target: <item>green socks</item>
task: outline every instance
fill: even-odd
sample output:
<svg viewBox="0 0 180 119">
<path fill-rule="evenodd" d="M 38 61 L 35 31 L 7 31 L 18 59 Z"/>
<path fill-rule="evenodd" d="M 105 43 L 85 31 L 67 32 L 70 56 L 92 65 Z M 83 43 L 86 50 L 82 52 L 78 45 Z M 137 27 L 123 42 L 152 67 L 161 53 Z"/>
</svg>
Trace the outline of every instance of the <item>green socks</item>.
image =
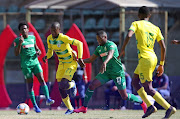
<svg viewBox="0 0 180 119">
<path fill-rule="evenodd" d="M 137 97 L 133 94 L 127 93 L 128 95 L 127 101 L 128 100 L 132 102 L 140 103 L 140 105 L 143 101 Z"/>
<path fill-rule="evenodd" d="M 47 100 L 48 98 L 49 100 L 49 91 L 47 85 L 43 85 L 42 88 L 44 94 Z"/>
<path fill-rule="evenodd" d="M 87 107 L 89 101 L 92 96 L 92 95 L 94 92 L 94 90 L 91 90 L 88 88 L 85 94 L 85 96 L 83 106 Z"/>
<path fill-rule="evenodd" d="M 29 95 L 32 102 L 34 106 L 38 106 L 37 105 L 35 98 L 34 91 L 30 91 L 32 92 L 29 92 Z"/>
</svg>

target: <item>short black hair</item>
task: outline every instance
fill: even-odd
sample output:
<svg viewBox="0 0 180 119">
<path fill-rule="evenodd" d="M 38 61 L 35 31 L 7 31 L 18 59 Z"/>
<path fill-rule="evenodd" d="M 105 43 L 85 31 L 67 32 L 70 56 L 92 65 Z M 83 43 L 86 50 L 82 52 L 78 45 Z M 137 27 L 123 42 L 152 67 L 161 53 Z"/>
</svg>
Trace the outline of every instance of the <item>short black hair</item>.
<svg viewBox="0 0 180 119">
<path fill-rule="evenodd" d="M 21 26 L 26 25 L 28 29 L 29 27 L 29 26 L 27 22 L 21 22 L 20 24 L 19 22 L 18 28 L 20 31 Z"/>
<path fill-rule="evenodd" d="M 60 30 L 60 23 L 58 22 L 53 22 L 51 26 L 51 28 L 59 28 Z"/>
<path fill-rule="evenodd" d="M 139 8 L 139 12 L 137 13 L 142 14 L 143 14 L 147 16 L 150 15 L 150 11 L 148 7 L 144 6 L 143 6 Z"/>
<path fill-rule="evenodd" d="M 96 35 L 99 36 L 107 36 L 107 33 L 103 30 L 101 30 L 97 32 Z"/>
</svg>

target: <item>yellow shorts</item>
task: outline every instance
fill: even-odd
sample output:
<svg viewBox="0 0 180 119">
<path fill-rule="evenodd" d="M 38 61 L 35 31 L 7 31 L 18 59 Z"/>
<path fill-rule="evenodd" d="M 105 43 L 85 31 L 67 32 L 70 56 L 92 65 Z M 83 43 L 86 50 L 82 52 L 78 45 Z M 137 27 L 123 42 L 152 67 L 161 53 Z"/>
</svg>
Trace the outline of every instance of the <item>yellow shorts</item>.
<svg viewBox="0 0 180 119">
<path fill-rule="evenodd" d="M 57 73 L 56 71 L 56 76 L 57 82 L 59 82 L 63 79 L 61 78 L 65 78 L 69 80 L 70 82 L 72 80 L 73 76 L 77 69 L 77 65 L 78 65 L 76 61 L 73 60 L 71 63 L 62 63 L 60 62 L 58 66 Z"/>
<path fill-rule="evenodd" d="M 148 82 L 152 81 L 152 78 L 153 72 L 157 64 L 157 58 L 155 55 L 153 58 L 153 56 L 149 58 L 141 58 L 139 61 L 139 63 L 136 68 L 134 72 L 136 74 L 138 74 L 140 79 L 141 83 L 145 83 L 147 80 Z"/>
</svg>

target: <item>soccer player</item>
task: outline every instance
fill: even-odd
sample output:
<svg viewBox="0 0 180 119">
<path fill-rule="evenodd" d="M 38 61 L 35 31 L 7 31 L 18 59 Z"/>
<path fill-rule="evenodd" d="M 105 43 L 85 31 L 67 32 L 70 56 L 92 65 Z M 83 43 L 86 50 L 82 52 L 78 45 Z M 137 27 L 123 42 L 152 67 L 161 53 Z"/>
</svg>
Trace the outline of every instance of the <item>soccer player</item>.
<svg viewBox="0 0 180 119">
<path fill-rule="evenodd" d="M 147 94 L 151 95 L 155 100 L 160 105 L 167 110 L 164 119 L 168 118 L 177 111 L 176 110 L 176 109 L 169 104 L 158 92 L 153 89 L 152 84 L 152 74 L 157 64 L 157 57 L 153 49 L 156 38 L 161 48 L 161 59 L 160 64 L 157 70 L 158 76 L 160 76 L 163 74 L 164 70 L 165 55 L 166 51 L 165 44 L 163 39 L 164 39 L 159 28 L 151 23 L 150 21 L 149 23 L 150 14 L 150 10 L 145 6 L 144 6 L 139 9 L 138 16 L 140 20 L 138 21 L 133 22 L 129 29 L 129 31 L 126 37 L 122 47 L 121 52 L 119 56 L 125 55 L 125 48 L 128 42 L 135 32 L 137 45 L 138 53 L 138 62 L 139 62 L 134 72 L 134 75 L 132 80 L 132 84 L 137 91 L 137 92 L 142 99 L 147 105 L 148 108 L 146 112 L 141 118 L 145 118 L 152 114 L 152 113 L 157 111 L 157 108 L 151 104 L 151 103 L 147 97 Z"/>
<path fill-rule="evenodd" d="M 38 106 L 36 102 L 34 93 L 33 88 L 33 74 L 37 77 L 39 82 L 42 87 L 42 88 L 47 100 L 46 99 L 46 104 L 49 105 L 53 104 L 54 103 L 54 99 L 53 101 L 49 96 L 49 93 L 48 88 L 45 81 L 44 82 L 43 72 L 40 64 L 38 60 L 37 55 L 41 55 L 41 52 L 36 43 L 36 40 L 34 35 L 28 35 L 29 29 L 29 28 L 28 24 L 24 22 L 23 24 L 23 22 L 19 24 L 18 28 L 21 34 L 22 35 L 14 40 L 15 54 L 16 56 L 20 55 L 21 57 L 21 65 L 22 71 L 25 77 L 27 85 L 27 90 L 28 88 L 29 95 L 34 107 L 34 110 L 38 113 L 42 112 L 41 111 L 41 110 Z"/>
<path fill-rule="evenodd" d="M 52 23 L 52 24 L 50 29 L 51 33 L 47 38 L 48 50 L 46 55 L 43 59 L 43 60 L 45 63 L 47 58 L 48 59 L 52 57 L 54 51 L 57 55 L 59 60 L 59 63 L 58 68 L 56 73 L 56 77 L 59 87 L 60 94 L 62 98 L 62 100 L 68 109 L 65 113 L 66 115 L 71 114 L 72 114 L 74 109 L 71 104 L 69 96 L 66 92 L 67 90 L 71 89 L 73 96 L 75 96 L 77 92 L 76 86 L 74 81 L 71 81 L 75 72 L 76 72 L 77 68 L 77 61 L 81 67 L 84 67 L 85 65 L 83 62 L 82 58 L 83 50 L 83 43 L 78 40 L 68 37 L 68 36 L 61 33 L 60 32 L 60 24 L 57 22 Z M 72 49 L 69 44 L 77 46 L 78 52 L 78 60 L 74 60 L 74 54 Z"/>
<path fill-rule="evenodd" d="M 87 106 L 90 99 L 95 89 L 100 86 L 111 80 L 113 80 L 115 84 L 118 88 L 118 92 L 119 92 L 123 100 L 129 100 L 132 102 L 140 103 L 145 113 L 146 109 L 146 105 L 143 101 L 139 99 L 134 95 L 126 92 L 126 88 L 125 75 L 122 65 L 121 61 L 117 59 L 118 55 L 119 55 L 117 47 L 115 43 L 111 41 L 107 40 L 107 36 L 106 32 L 101 30 L 102 31 L 98 31 L 96 37 L 99 45 L 96 49 L 94 53 L 90 58 L 82 60 L 85 62 L 83 63 L 92 63 L 98 56 L 102 57 L 103 63 L 100 69 L 100 71 L 96 77 L 90 84 L 86 92 L 84 102 L 82 107 L 78 109 L 76 109 L 73 111 L 77 113 L 81 112 L 86 113 L 87 111 Z"/>
</svg>

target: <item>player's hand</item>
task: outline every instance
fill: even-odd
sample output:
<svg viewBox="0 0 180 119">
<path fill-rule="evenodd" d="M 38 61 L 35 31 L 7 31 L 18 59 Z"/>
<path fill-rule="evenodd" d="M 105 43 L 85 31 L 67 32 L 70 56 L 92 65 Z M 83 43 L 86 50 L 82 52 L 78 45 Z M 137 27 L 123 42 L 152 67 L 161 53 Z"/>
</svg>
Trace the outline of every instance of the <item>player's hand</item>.
<svg viewBox="0 0 180 119">
<path fill-rule="evenodd" d="M 158 77 L 162 75 L 164 72 L 164 66 L 163 65 L 159 65 L 157 71 L 156 72 Z"/>
<path fill-rule="evenodd" d="M 179 41 L 177 40 L 172 40 L 171 43 L 174 44 L 179 44 Z"/>
<path fill-rule="evenodd" d="M 19 39 L 19 43 L 21 46 L 24 40 L 23 36 L 21 35 Z"/>
<path fill-rule="evenodd" d="M 118 60 L 122 55 L 124 58 L 125 54 L 125 50 L 121 50 L 120 55 L 119 53 Z"/>
<path fill-rule="evenodd" d="M 42 59 L 45 64 L 47 61 L 47 56 L 44 56 Z"/>
<path fill-rule="evenodd" d="M 85 67 L 85 65 L 81 57 L 80 59 L 79 57 L 78 61 L 79 65 L 83 68 Z"/>
<path fill-rule="evenodd" d="M 103 74 L 106 70 L 106 63 L 103 62 L 102 67 L 101 65 L 100 73 Z"/>
<path fill-rule="evenodd" d="M 40 50 L 36 51 L 36 54 L 39 56 L 42 54 Z"/>
</svg>

